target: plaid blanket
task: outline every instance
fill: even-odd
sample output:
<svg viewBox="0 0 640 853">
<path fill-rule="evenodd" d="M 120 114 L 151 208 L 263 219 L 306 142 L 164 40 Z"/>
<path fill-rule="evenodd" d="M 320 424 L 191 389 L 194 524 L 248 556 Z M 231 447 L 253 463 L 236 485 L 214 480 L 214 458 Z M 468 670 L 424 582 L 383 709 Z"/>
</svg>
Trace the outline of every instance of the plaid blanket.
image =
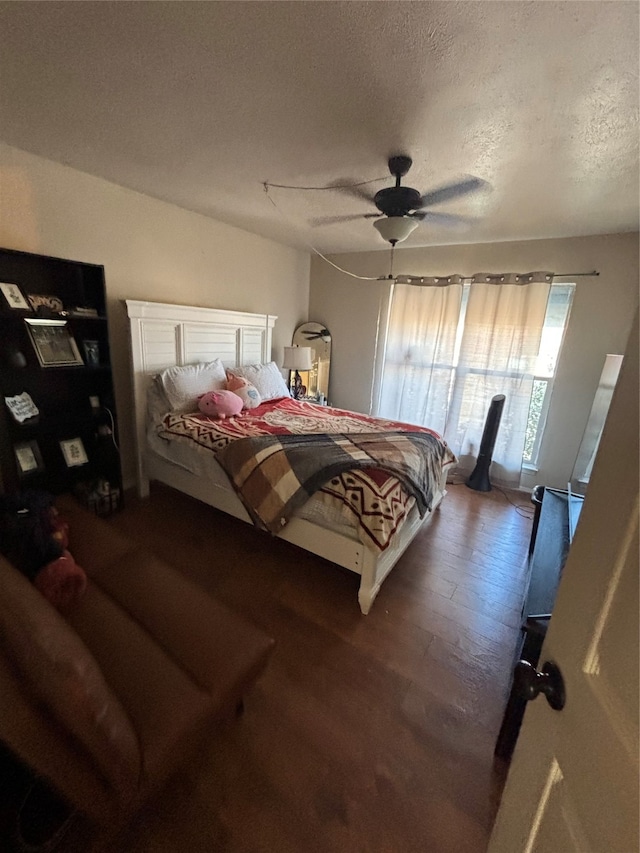
<svg viewBox="0 0 640 853">
<path fill-rule="evenodd" d="M 431 508 L 434 486 L 438 483 L 442 467 L 449 459 L 448 447 L 435 436 L 425 432 L 391 432 L 387 433 L 280 435 L 264 435 L 236 440 L 217 452 L 216 459 L 227 474 L 255 524 L 275 534 L 285 525 L 295 511 L 330 479 L 348 470 L 374 468 L 391 472 L 414 498 L 421 517 Z"/>
</svg>

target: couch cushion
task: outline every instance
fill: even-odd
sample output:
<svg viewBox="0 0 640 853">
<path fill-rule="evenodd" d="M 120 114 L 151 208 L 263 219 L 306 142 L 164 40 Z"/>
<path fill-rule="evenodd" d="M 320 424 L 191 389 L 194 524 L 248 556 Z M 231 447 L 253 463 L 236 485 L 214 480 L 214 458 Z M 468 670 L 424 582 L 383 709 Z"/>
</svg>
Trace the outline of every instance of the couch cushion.
<svg viewBox="0 0 640 853">
<path fill-rule="evenodd" d="M 125 799 L 133 795 L 139 784 L 141 756 L 136 734 L 122 706 L 105 681 L 96 662 L 86 646 L 60 615 L 28 581 L 4 559 L 0 556 L 0 645 L 5 656 L 17 673 L 26 690 L 90 755 L 100 773 Z"/>
<path fill-rule="evenodd" d="M 262 670 L 273 646 L 272 639 L 218 602 L 174 569 L 147 551 L 136 549 L 123 555 L 94 574 L 94 582 L 123 604 L 138 622 L 145 627 L 170 656 L 189 672 L 193 680 L 209 692 L 220 715 L 232 710 Z"/>
<path fill-rule="evenodd" d="M 211 699 L 170 656 L 165 653 L 152 634 L 134 620 L 126 610 L 90 580 L 86 594 L 66 614 L 67 619 L 92 652 L 111 688 L 119 696 L 134 726 L 140 741 L 145 783 L 154 786 L 164 780 L 192 739 L 213 715 L 213 704 Z M 165 607 L 168 602 L 162 601 L 156 606 Z"/>
</svg>

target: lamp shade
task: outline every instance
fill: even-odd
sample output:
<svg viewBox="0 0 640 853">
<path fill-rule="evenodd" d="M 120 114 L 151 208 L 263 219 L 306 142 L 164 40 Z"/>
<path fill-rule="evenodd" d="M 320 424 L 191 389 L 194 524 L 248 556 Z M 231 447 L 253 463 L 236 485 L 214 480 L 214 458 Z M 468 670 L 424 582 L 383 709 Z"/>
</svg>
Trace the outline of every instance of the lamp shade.
<svg viewBox="0 0 640 853">
<path fill-rule="evenodd" d="M 389 216 L 374 220 L 373 225 L 384 239 L 394 245 L 405 240 L 419 224 L 418 220 L 408 216 Z"/>
<path fill-rule="evenodd" d="M 306 347 L 290 346 L 292 347 L 284 347 L 284 357 L 282 367 L 289 370 L 307 371 L 312 369 L 313 364 L 312 359 L 312 347 Z"/>
</svg>

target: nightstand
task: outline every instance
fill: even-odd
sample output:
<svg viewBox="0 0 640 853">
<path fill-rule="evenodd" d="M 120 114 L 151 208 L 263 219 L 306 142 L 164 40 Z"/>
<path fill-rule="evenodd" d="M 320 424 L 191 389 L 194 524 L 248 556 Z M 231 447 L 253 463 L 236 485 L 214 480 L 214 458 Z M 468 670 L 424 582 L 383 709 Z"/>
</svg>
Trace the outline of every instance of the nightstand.
<svg viewBox="0 0 640 853">
<path fill-rule="evenodd" d="M 329 405 L 325 398 L 322 403 L 315 397 L 302 397 L 301 400 L 305 402 L 311 403 L 319 406 L 323 406 L 325 407 Z"/>
</svg>

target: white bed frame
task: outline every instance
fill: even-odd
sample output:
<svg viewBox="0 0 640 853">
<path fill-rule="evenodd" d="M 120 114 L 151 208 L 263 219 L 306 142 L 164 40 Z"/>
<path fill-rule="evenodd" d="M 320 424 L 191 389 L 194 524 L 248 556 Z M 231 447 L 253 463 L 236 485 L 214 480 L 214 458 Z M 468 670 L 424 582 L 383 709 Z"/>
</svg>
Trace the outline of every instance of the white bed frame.
<svg viewBox="0 0 640 853">
<path fill-rule="evenodd" d="M 138 493 L 142 497 L 148 496 L 150 480 L 159 481 L 251 524 L 251 519 L 230 484 L 226 489 L 175 465 L 148 451 L 146 444 L 146 396 L 150 377 L 171 366 L 210 361 L 219 357 L 227 367 L 271 361 L 272 332 L 277 316 L 159 303 L 126 300 L 126 305 L 130 323 L 131 350 L 135 404 L 137 476 Z M 384 580 L 422 526 L 429 523 L 431 512 L 422 520 L 414 507 L 388 548 L 380 554 L 374 553 L 359 540 L 354 529 L 353 537 L 329 530 L 302 518 L 292 518 L 277 536 L 361 575 L 358 599 L 362 613 L 367 614 Z M 445 474 L 434 501 L 434 509 L 445 494 Z"/>
</svg>

